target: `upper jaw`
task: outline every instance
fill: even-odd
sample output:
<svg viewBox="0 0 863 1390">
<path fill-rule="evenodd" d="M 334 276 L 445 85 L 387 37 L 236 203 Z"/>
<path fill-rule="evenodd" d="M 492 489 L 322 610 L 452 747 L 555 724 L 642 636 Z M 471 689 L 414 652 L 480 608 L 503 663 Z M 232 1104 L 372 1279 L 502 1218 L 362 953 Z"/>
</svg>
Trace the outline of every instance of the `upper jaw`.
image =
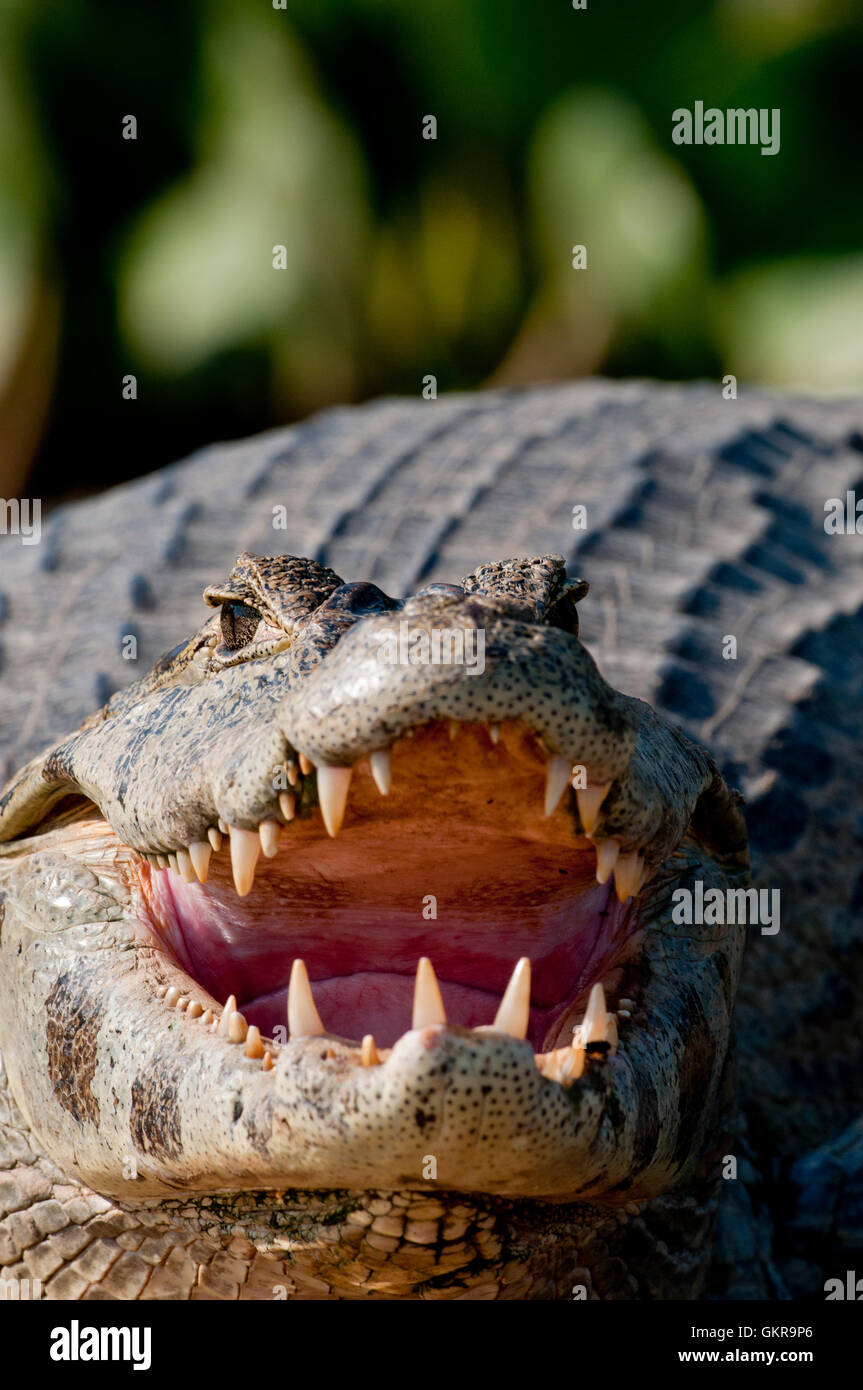
<svg viewBox="0 0 863 1390">
<path fill-rule="evenodd" d="M 169 854 L 207 840 L 208 831 L 220 823 L 255 832 L 264 820 L 284 824 L 285 764 L 304 756 L 318 768 L 349 767 L 365 756 L 386 751 L 403 733 L 435 721 L 480 723 L 521 722 L 533 731 L 553 765 L 548 771 L 560 797 L 566 784 L 565 769 L 581 769 L 586 796 L 578 798 L 583 831 L 617 841 L 622 855 L 637 852 L 655 868 L 683 837 L 700 794 L 717 778 L 711 760 L 641 702 L 622 695 L 604 681 L 583 645 L 568 632 L 515 618 L 500 604 L 474 597 L 447 614 L 450 625 L 485 626 L 485 664 L 482 673 L 470 675 L 461 666 L 400 666 L 379 659 L 382 639 L 396 630 L 406 611 L 413 626 L 440 621 L 439 608 L 424 615 L 423 606 L 359 619 L 326 653 L 298 640 L 288 652 L 217 672 L 190 684 L 159 686 L 68 738 L 23 772 L 0 802 L 0 840 L 34 826 L 62 794 L 78 790 L 98 805 L 121 839 L 139 852 Z"/>
</svg>

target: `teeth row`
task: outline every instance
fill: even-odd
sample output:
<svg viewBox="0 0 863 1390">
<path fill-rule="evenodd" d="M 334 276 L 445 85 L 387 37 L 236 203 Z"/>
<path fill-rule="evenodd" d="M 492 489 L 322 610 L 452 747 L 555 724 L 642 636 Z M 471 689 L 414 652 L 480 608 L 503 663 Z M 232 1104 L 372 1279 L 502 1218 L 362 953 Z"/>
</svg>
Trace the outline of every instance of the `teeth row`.
<svg viewBox="0 0 863 1390">
<path fill-rule="evenodd" d="M 246 897 L 253 887 L 257 863 L 261 851 L 267 859 L 276 856 L 283 827 L 277 820 L 262 820 L 257 832 L 227 825 L 220 819 L 218 828 L 209 828 L 207 841 L 196 842 L 169 855 L 149 854 L 144 856 L 159 869 L 170 868 L 188 882 L 207 882 L 211 853 L 221 849 L 224 836 L 230 836 L 230 853 L 236 894 Z M 638 850 L 621 855 L 619 841 L 612 839 L 595 839 L 597 881 L 603 886 L 614 873 L 616 895 L 622 905 L 641 891 L 648 873 L 644 860 Z M 321 764 L 317 769 L 318 800 L 328 836 L 336 838 L 343 823 L 353 768 Z M 570 762 L 558 754 L 548 758 L 544 809 L 546 817 L 552 816 L 573 776 Z M 602 803 L 612 784 L 608 783 L 574 789 L 584 835 L 592 838 Z M 389 751 L 379 750 L 370 755 L 371 774 L 381 795 L 387 795 L 391 787 L 391 761 Z M 296 796 L 286 791 L 279 794 L 279 808 L 287 823 L 295 818 Z M 298 765 L 305 775 L 313 770 L 313 764 L 301 753 Z M 289 780 L 297 775 L 297 764 L 290 760 L 285 765 Z"/>
<path fill-rule="evenodd" d="M 244 1051 L 246 1056 L 255 1059 L 262 1059 L 263 1069 L 268 1070 L 273 1066 L 272 1054 L 266 1049 L 259 1028 L 254 1025 L 248 1025 L 242 1013 L 238 1011 L 236 997 L 230 996 L 219 1016 L 196 1000 L 184 994 L 175 986 L 159 988 L 156 997 L 162 1000 L 167 1007 L 185 1013 L 186 1017 L 200 1022 L 203 1027 L 235 1044 L 245 1044 Z"/>
<path fill-rule="evenodd" d="M 618 1039 L 616 1015 L 608 1013 L 602 983 L 593 985 L 583 1021 L 573 1029 L 572 1045 L 543 1054 L 535 1054 L 535 1063 L 544 1076 L 565 1085 L 581 1077 L 587 1057 L 613 1055 L 617 1051 Z M 261 1060 L 264 1071 L 273 1069 L 273 1054 L 265 1046 L 258 1027 L 248 1025 L 233 995 L 228 997 L 220 1016 L 172 986 L 156 992 L 167 1007 L 182 1011 L 231 1044 L 243 1044 L 246 1057 Z M 490 1030 L 486 1025 L 474 1031 L 502 1031 L 520 1040 L 526 1039 L 529 1024 L 531 975 L 530 959 L 525 956 L 517 962 Z M 297 958 L 292 965 L 287 1002 L 288 1033 L 291 1039 L 322 1036 L 326 1031 L 316 1008 L 305 962 Z M 411 1024 L 412 1030 L 447 1024 L 446 1016 L 436 975 L 429 957 L 422 957 L 417 966 Z M 372 1034 L 366 1034 L 360 1046 L 362 1067 L 378 1066 L 382 1061 Z M 621 1009 L 622 1016 L 629 1017 L 629 1011 Z"/>
</svg>

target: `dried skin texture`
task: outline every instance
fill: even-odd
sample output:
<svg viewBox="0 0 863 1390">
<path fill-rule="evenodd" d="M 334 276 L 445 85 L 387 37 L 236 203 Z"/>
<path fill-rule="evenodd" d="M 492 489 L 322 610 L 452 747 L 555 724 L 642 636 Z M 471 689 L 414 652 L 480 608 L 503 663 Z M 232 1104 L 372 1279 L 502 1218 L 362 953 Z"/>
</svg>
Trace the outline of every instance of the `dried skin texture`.
<svg viewBox="0 0 863 1390">
<path fill-rule="evenodd" d="M 589 546 L 575 569 L 591 578 L 592 596 L 582 607 L 582 634 L 607 682 L 658 707 L 719 755 L 724 771 L 749 794 L 760 884 L 783 888 L 783 929 L 778 941 L 756 935 L 743 988 L 743 1105 L 749 1133 L 701 1150 L 707 1176 L 697 1196 L 701 1159 L 679 1190 L 642 1204 L 639 1217 L 619 1206 L 588 1209 L 596 1247 L 570 1222 L 568 1238 L 544 1204 L 531 1204 L 522 1224 L 504 1200 L 433 1195 L 479 1213 L 470 1230 L 493 1208 L 502 1250 L 468 1267 L 473 1297 L 572 1296 L 565 1284 L 572 1270 L 590 1269 L 590 1295 L 654 1297 L 695 1294 L 708 1256 L 713 1192 L 723 1153 L 738 1153 L 744 1180 L 727 1184 L 716 1276 L 759 1296 L 815 1291 L 842 1255 L 843 1204 L 852 1179 L 843 1175 L 826 1209 L 807 1209 L 807 1245 L 793 1261 L 770 1250 L 770 1217 L 783 1218 L 798 1191 L 819 1191 L 810 1171 L 796 1188 L 758 1179 L 811 1146 L 813 1163 L 836 1164 L 830 1142 L 860 1109 L 859 1007 L 842 983 L 858 976 L 860 731 L 845 717 L 859 683 L 861 568 L 856 538 L 827 538 L 820 523 L 823 498 L 841 495 L 859 479 L 860 407 L 781 403 L 750 392 L 731 411 L 708 390 L 589 386 L 438 402 L 434 413 L 391 402 L 328 422 L 325 455 L 300 432 L 287 456 L 270 440 L 192 462 L 163 481 L 148 480 L 73 511 L 52 541 L 53 567 L 30 573 L 38 557 L 6 547 L 17 623 L 2 630 L 7 662 L 38 677 L 25 633 L 44 630 L 52 651 L 27 712 L 10 706 L 5 724 L 16 767 L 93 708 L 93 672 L 129 679 L 123 663 L 112 666 L 119 594 L 129 592 L 129 621 L 140 626 L 149 656 L 184 637 L 183 677 L 190 689 L 218 633 L 186 642 L 199 614 L 199 596 L 227 555 L 272 544 L 271 505 L 292 498 L 285 550 L 314 554 L 336 569 L 402 595 L 432 578 L 462 575 L 502 549 L 525 554 Z M 221 1256 L 239 1260 L 247 1278 L 233 1281 L 221 1265 L 207 1276 L 223 1296 L 250 1295 L 255 1260 L 295 1267 L 297 1295 L 330 1296 L 336 1279 L 312 1271 L 329 1263 L 313 1241 L 286 1260 L 271 1250 L 234 1254 L 220 1231 Z M 392 1266 L 394 1234 L 371 1232 L 336 1296 L 364 1296 L 377 1268 Z M 727 841 L 729 810 L 715 789 L 694 812 L 699 842 Z M 313 672 L 334 633 L 353 626 L 343 613 L 330 615 L 304 643 L 297 673 Z M 688 1097 L 704 1083 L 702 1048 L 678 1057 L 677 1081 Z M 135 567 L 158 575 L 159 607 L 133 612 Z M 718 953 L 715 997 L 730 1009 L 735 971 Z M 606 809 L 631 825 L 643 798 L 640 772 L 621 806 Z M 592 526 L 586 538 L 568 532 L 571 501 L 587 502 Z M 406 1295 L 458 1296 L 430 1276 L 403 1285 Z M 423 499 L 423 524 L 400 532 L 406 495 Z M 716 1139 L 729 1101 L 723 1079 L 707 1134 Z M 545 1279 L 531 1251 L 560 1251 L 560 1269 Z M 177 555 L 180 534 L 187 541 L 183 561 L 168 574 L 158 560 L 160 545 Z M 725 662 L 716 654 L 729 631 L 741 638 L 741 660 Z M 355 1239 L 335 1221 L 333 1249 L 345 1256 Z M 30 1181 L 18 1212 L 52 1196 Z M 689 1028 L 700 1030 L 699 1005 L 683 993 Z M 134 1292 L 135 1262 L 124 1296 L 157 1296 L 158 1282 Z M 199 1262 L 183 1263 L 185 1288 L 198 1287 Z M 637 1289 L 613 1278 L 618 1258 Z M 680 1126 L 681 1146 L 706 1143 Z M 149 507 L 153 525 L 127 524 Z M 855 1152 L 851 1138 L 840 1149 L 846 1166 Z M 72 1257 L 55 1272 L 77 1278 Z M 205 1197 L 183 1221 L 203 1218 Z M 658 966 L 670 943 L 657 934 Z M 622 1235 L 602 1230 L 614 1217 Z M 117 1235 L 104 1238 L 118 1259 Z M 167 1206 L 149 1216 L 167 1222 Z"/>
</svg>

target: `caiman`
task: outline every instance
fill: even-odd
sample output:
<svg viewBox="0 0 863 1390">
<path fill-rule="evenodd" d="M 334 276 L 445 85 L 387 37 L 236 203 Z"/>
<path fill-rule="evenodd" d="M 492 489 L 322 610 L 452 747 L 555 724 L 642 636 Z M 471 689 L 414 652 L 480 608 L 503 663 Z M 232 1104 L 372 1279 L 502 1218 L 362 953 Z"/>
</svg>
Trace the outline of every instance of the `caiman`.
<svg viewBox="0 0 863 1390">
<path fill-rule="evenodd" d="M 824 526 L 827 502 L 861 490 L 863 405 L 747 393 L 725 402 L 714 388 L 587 384 L 350 408 L 194 458 L 50 515 L 39 545 L 2 540 L 0 719 L 8 780 L 0 800 L 0 1264 L 6 1281 L 57 1299 L 644 1299 L 821 1297 L 825 1279 L 845 1272 L 861 1242 L 860 962 L 863 627 L 863 541 Z"/>
</svg>

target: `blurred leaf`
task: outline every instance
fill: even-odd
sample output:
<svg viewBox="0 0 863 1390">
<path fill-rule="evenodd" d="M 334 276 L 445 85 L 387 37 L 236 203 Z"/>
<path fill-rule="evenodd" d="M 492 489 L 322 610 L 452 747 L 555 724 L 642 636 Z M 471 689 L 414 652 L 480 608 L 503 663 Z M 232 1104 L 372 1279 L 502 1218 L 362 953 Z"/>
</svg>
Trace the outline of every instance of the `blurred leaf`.
<svg viewBox="0 0 863 1390">
<path fill-rule="evenodd" d="M 16 26 L 21 12 L 21 5 L 11 5 L 0 14 L 0 129 L 4 133 L 0 145 L 0 387 L 15 363 L 40 275 L 45 206 L 43 175 L 45 163 L 33 113 L 26 96 L 25 76 L 16 61 L 18 51 Z"/>
<path fill-rule="evenodd" d="M 203 59 L 205 107 L 201 122 L 201 159 L 193 175 L 143 214 L 130 237 L 122 275 L 121 316 L 127 340 L 146 362 L 170 372 L 184 371 L 231 345 L 267 339 L 287 328 L 301 336 L 308 325 L 315 339 L 330 315 L 341 329 L 338 296 L 356 294 L 366 232 L 366 209 L 361 157 L 354 143 L 316 93 L 311 73 L 295 48 L 281 14 L 218 5 L 208 34 Z M 273 269 L 272 247 L 286 246 L 286 269 Z"/>
<path fill-rule="evenodd" d="M 859 390 L 863 381 L 863 255 L 840 258 L 796 258 L 777 265 L 759 265 L 731 277 L 716 298 L 714 312 L 727 370 L 745 379 L 794 388 L 813 388 L 823 390 Z"/>
<path fill-rule="evenodd" d="M 613 338 L 630 333 L 678 346 L 682 352 L 702 337 L 700 307 L 708 282 L 706 219 L 697 194 L 681 166 L 657 145 L 647 123 L 633 104 L 612 90 L 590 88 L 574 92 L 553 105 L 538 127 L 531 156 L 531 205 L 540 276 L 539 305 L 529 326 L 532 333 L 545 333 L 541 320 L 552 317 L 569 325 L 570 333 L 590 335 L 602 353 Z M 572 247 L 586 246 L 587 268 L 572 268 Z"/>
<path fill-rule="evenodd" d="M 842 25 L 860 13 L 855 0 L 716 0 L 716 25 L 735 47 L 756 55 L 773 55 L 789 51 Z"/>
</svg>

